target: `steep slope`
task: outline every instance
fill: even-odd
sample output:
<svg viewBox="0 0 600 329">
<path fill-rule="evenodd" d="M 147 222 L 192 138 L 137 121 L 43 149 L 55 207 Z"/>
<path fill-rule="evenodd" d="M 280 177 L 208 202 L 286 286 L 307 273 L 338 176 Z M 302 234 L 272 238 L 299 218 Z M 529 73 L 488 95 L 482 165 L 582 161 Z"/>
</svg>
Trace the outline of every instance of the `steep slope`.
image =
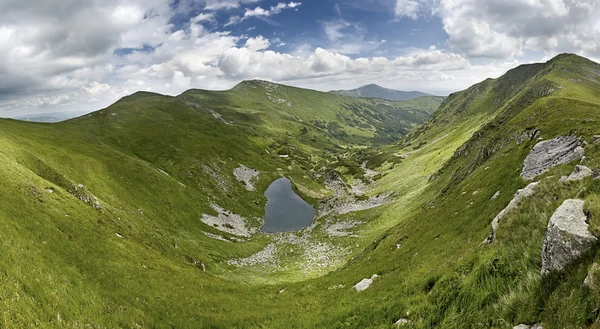
<svg viewBox="0 0 600 329">
<path fill-rule="evenodd" d="M 549 218 L 565 199 L 579 198 L 585 200 L 591 231 L 598 233 L 598 181 L 590 178 L 569 183 L 559 183 L 559 177 L 570 173 L 577 162 L 561 165 L 535 179 L 539 182 L 532 196 L 521 201 L 517 209 L 504 215 L 493 244 L 482 244 L 490 232 L 492 219 L 505 208 L 517 190 L 528 185 L 520 175 L 525 158 L 539 139 L 550 140 L 558 136 L 577 136 L 585 146 L 585 165 L 594 169 L 600 166 L 600 150 L 596 141 L 600 130 L 597 123 L 600 118 L 600 65 L 574 55 L 561 55 L 546 63 L 518 67 L 497 80 L 487 80 L 464 91 L 450 96 L 430 121 L 387 152 L 401 155 L 404 160 L 379 182 L 381 190 L 395 189 L 411 200 L 405 204 L 413 211 L 402 210 L 401 224 L 388 232 L 365 256 L 368 260 L 349 265 L 347 272 L 363 271 L 363 275 L 376 272 L 382 275 L 381 285 L 360 304 L 361 309 L 372 309 L 365 318 L 386 318 L 387 311 L 366 299 L 397 300 L 395 317 L 377 322 L 383 325 L 405 317 L 417 327 L 465 328 L 474 326 L 508 328 L 521 323 L 530 324 L 543 322 L 546 328 L 566 328 L 597 327 L 598 287 L 590 289 L 582 284 L 591 264 L 599 261 L 595 248 L 561 273 L 540 277 L 542 246 Z M 352 324 L 357 327 L 373 325 L 357 318 Z M 371 270 L 364 270 L 365 264 L 374 264 Z"/>
<path fill-rule="evenodd" d="M 375 84 L 369 84 L 355 89 L 349 90 L 345 90 L 329 91 L 331 93 L 343 96 L 356 97 L 375 98 L 379 98 L 388 100 L 393 101 L 404 101 L 426 96 L 435 97 L 429 94 L 417 91 L 412 91 L 408 92 L 385 88 Z"/>
</svg>

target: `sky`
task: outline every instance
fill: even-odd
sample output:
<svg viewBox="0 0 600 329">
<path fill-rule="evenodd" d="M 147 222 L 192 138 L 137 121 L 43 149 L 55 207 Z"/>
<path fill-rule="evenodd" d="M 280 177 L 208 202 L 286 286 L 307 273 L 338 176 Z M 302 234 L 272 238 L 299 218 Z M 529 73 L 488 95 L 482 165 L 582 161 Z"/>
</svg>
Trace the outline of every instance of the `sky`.
<svg viewBox="0 0 600 329">
<path fill-rule="evenodd" d="M 596 61 L 600 59 L 600 0 L 257 0 L 0 0 L 0 117 L 16 117 L 35 113 L 72 112 L 88 112 L 104 108 L 124 96 L 141 90 L 176 95 L 190 88 L 221 90 L 231 88 L 242 80 L 260 79 L 324 91 L 335 89 L 351 89 L 370 83 L 401 90 L 417 90 L 438 95 L 447 95 L 490 77 L 494 79 L 519 64 L 545 61 L 562 52 L 576 53 Z"/>
</svg>

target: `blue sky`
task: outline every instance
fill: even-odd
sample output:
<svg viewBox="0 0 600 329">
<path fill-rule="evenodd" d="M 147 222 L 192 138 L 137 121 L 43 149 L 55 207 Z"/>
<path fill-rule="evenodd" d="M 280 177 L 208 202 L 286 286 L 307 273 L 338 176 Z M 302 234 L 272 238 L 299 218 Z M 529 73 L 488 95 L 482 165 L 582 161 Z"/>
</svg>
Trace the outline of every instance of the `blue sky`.
<svg viewBox="0 0 600 329">
<path fill-rule="evenodd" d="M 35 113 L 67 111 L 88 112 L 107 106 L 123 96 L 141 90 L 176 95 L 190 88 L 227 89 L 245 79 L 262 79 L 319 90 L 348 89 L 371 83 L 402 90 L 417 90 L 442 95 L 463 89 L 488 77 L 494 78 L 520 64 L 547 60 L 560 52 L 572 52 L 597 60 L 600 56 L 600 0 L 297 0 L 101 0 L 30 0 L 26 6 L 19 0 L 0 0 L 0 88 L 0 116 L 11 117 Z"/>
</svg>

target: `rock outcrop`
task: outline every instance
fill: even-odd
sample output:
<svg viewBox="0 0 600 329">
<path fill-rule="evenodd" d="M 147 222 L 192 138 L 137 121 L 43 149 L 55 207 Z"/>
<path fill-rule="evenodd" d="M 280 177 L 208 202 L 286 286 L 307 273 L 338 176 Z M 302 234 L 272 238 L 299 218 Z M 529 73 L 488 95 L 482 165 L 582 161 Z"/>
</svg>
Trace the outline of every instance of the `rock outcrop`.
<svg viewBox="0 0 600 329">
<path fill-rule="evenodd" d="M 495 238 L 497 230 L 499 226 L 500 220 L 509 212 L 519 206 L 524 198 L 532 196 L 535 188 L 539 182 L 533 182 L 523 189 L 519 189 L 515 194 L 513 198 L 507 206 L 493 219 L 492 224 L 492 231 L 490 235 L 482 242 L 487 244 L 493 242 Z M 499 192 L 496 193 L 499 195 Z"/>
<path fill-rule="evenodd" d="M 593 171 L 589 168 L 585 166 L 580 165 L 576 165 L 574 170 L 569 176 L 565 176 L 561 177 L 560 182 L 562 182 L 577 181 L 582 180 L 593 175 Z"/>
<path fill-rule="evenodd" d="M 525 180 L 531 180 L 556 166 L 580 159 L 584 156 L 585 151 L 581 145 L 581 140 L 574 136 L 560 136 L 553 139 L 537 143 L 525 159 L 524 166 L 521 175 Z"/>
<path fill-rule="evenodd" d="M 590 249 L 597 240 L 588 230 L 587 218 L 584 212 L 584 200 L 570 199 L 564 201 L 551 217 L 547 229 L 542 250 L 542 265 L 541 274 L 545 275 L 554 270 L 561 271 L 570 263 L 578 258 Z"/>
<path fill-rule="evenodd" d="M 366 290 L 374 281 L 378 276 L 379 275 L 375 274 L 370 278 L 366 278 L 357 283 L 354 287 L 358 293 L 359 292 Z"/>
</svg>

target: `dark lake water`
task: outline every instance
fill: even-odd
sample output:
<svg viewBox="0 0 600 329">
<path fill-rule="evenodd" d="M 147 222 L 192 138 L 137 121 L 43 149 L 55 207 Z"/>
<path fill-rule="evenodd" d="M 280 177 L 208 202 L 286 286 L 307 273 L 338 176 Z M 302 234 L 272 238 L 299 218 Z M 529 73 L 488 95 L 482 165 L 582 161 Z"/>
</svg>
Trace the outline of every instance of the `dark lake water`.
<svg viewBox="0 0 600 329">
<path fill-rule="evenodd" d="M 263 232 L 270 233 L 294 231 L 312 225 L 316 213 L 315 209 L 292 190 L 291 182 L 286 178 L 280 178 L 272 183 L 264 193 L 268 200 L 266 207 L 264 219 L 264 224 L 261 229 Z"/>
</svg>

